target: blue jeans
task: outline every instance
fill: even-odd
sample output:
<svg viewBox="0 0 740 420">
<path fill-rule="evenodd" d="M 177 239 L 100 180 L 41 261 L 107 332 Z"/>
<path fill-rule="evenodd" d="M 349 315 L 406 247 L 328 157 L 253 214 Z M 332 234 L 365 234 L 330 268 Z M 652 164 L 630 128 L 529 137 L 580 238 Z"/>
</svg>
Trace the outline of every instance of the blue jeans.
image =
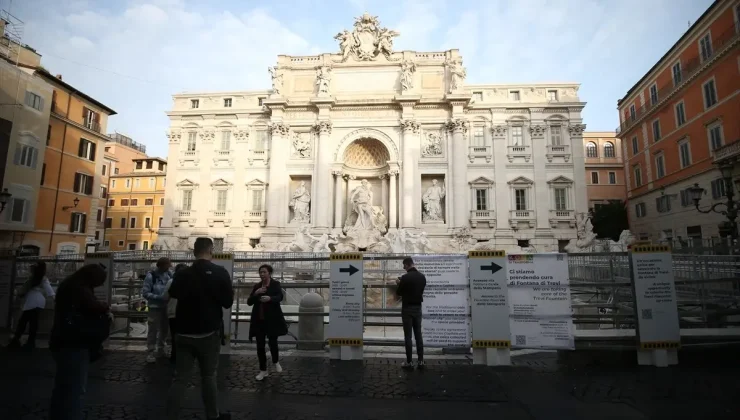
<svg viewBox="0 0 740 420">
<path fill-rule="evenodd" d="M 82 420 L 83 399 L 86 389 L 90 359 L 89 350 L 85 349 L 62 348 L 52 353 L 56 364 L 56 372 L 50 406 L 49 420 Z"/>
</svg>

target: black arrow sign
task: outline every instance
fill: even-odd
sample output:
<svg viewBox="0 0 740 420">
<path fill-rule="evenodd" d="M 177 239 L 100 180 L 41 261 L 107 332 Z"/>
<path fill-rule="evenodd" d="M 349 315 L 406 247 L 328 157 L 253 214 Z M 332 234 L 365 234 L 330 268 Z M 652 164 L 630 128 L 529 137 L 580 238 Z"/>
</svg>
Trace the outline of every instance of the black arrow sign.
<svg viewBox="0 0 740 420">
<path fill-rule="evenodd" d="M 480 268 L 481 270 L 486 271 L 490 270 L 492 274 L 493 274 L 502 269 L 504 267 L 502 267 L 498 265 L 493 262 L 492 261 L 490 265 L 481 265 Z"/>
<path fill-rule="evenodd" d="M 350 264 L 348 268 L 340 268 L 339 271 L 341 273 L 349 273 L 350 276 L 359 271 L 357 268 Z"/>
</svg>

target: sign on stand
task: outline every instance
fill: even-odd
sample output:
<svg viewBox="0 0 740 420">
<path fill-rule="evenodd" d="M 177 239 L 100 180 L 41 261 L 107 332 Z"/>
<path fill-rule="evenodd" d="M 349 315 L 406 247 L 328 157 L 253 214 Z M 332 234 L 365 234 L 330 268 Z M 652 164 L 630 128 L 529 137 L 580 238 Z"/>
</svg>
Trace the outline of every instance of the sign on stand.
<svg viewBox="0 0 740 420">
<path fill-rule="evenodd" d="M 468 268 L 470 284 L 473 360 L 474 364 L 499 365 L 511 365 L 510 352 L 510 334 L 506 258 L 504 251 L 468 251 Z"/>
<path fill-rule="evenodd" d="M 427 283 L 423 297 L 422 312 L 422 335 L 425 346 L 449 348 L 458 347 L 470 349 L 470 321 L 469 288 L 467 277 L 467 257 L 463 255 L 418 255 L 413 257 L 416 269 L 426 276 Z"/>
<path fill-rule="evenodd" d="M 513 348 L 575 349 L 574 339 L 567 254 L 545 253 L 547 254 L 512 254 L 507 256 L 507 275 L 509 298 L 511 339 Z"/>
<path fill-rule="evenodd" d="M 363 358 L 363 258 L 361 253 L 330 254 L 330 313 L 329 324 L 327 328 L 327 337 L 330 347 L 330 358 L 345 360 L 358 360 Z"/>
<path fill-rule="evenodd" d="M 645 365 L 667 366 L 678 363 L 677 351 L 680 346 L 680 333 L 675 285 L 674 280 L 672 255 L 668 246 L 660 245 L 641 245 L 632 247 L 631 257 L 632 281 L 636 305 L 637 329 L 639 343 L 638 358 L 638 364 Z"/>
<path fill-rule="evenodd" d="M 112 296 L 112 286 L 115 274 L 113 259 L 113 254 L 109 252 L 96 252 L 85 254 L 84 265 L 96 264 L 101 266 L 107 272 L 106 280 L 104 284 L 94 289 L 95 296 L 99 300 L 110 304 Z"/>
<path fill-rule="evenodd" d="M 13 292 L 13 284 L 15 276 L 13 272 L 15 268 L 13 255 L 0 255 L 0 327 L 5 328 L 11 328 L 11 317 Z"/>
<path fill-rule="evenodd" d="M 230 344 L 231 342 L 232 320 L 232 308 L 223 308 L 223 327 L 224 329 L 220 354 L 231 354 L 231 348 Z M 233 282 L 233 275 L 234 267 L 233 254 L 225 253 L 215 254 L 212 257 L 212 262 L 225 268 Z"/>
</svg>

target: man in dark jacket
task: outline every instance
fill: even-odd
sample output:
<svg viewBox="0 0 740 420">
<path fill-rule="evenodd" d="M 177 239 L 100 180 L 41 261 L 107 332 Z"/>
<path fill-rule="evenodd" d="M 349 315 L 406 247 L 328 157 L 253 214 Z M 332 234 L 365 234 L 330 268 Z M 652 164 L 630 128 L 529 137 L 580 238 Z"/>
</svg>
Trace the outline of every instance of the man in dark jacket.
<svg viewBox="0 0 740 420">
<path fill-rule="evenodd" d="M 418 363 L 419 368 L 424 368 L 423 342 L 421 325 L 422 321 L 422 309 L 423 295 L 426 284 L 426 277 L 416 269 L 412 258 L 408 257 L 403 260 L 403 267 L 406 273 L 397 280 L 397 294 L 402 300 L 402 319 L 407 360 L 402 366 L 407 369 L 413 369 L 412 354 L 412 347 L 411 334 L 413 333 L 417 349 Z"/>
<path fill-rule="evenodd" d="M 217 372 L 221 341 L 220 333 L 223 317 L 223 309 L 232 307 L 234 295 L 230 274 L 226 269 L 211 262 L 214 242 L 208 238 L 197 238 L 194 245 L 194 253 L 196 260 L 192 265 L 177 272 L 169 289 L 169 297 L 177 299 L 176 318 L 178 322 L 176 341 L 177 348 L 176 373 L 167 402 L 167 419 L 178 419 L 184 392 L 191 378 L 194 362 L 198 359 L 201 376 L 203 400 L 208 420 L 230 420 L 231 415 L 219 413 L 217 402 Z"/>
</svg>

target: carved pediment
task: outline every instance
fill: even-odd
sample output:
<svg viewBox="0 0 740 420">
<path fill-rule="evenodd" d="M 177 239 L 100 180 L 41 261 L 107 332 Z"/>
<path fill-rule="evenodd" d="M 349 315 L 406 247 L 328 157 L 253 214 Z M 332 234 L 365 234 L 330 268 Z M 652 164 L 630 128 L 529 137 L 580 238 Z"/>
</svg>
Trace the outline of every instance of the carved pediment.
<svg viewBox="0 0 740 420">
<path fill-rule="evenodd" d="M 195 182 L 188 179 L 184 179 L 176 184 L 177 187 L 184 188 L 193 188 L 198 186 L 199 185 Z"/>
<path fill-rule="evenodd" d="M 253 179 L 253 180 L 246 183 L 246 186 L 250 188 L 263 188 L 267 187 L 267 183 L 261 180 L 257 179 Z"/>
<path fill-rule="evenodd" d="M 530 185 L 535 183 L 531 180 L 523 176 L 520 176 L 508 182 L 508 184 L 513 185 Z"/>
<path fill-rule="evenodd" d="M 217 180 L 212 182 L 210 185 L 213 187 L 227 187 L 232 185 L 231 183 L 221 178 Z"/>
<path fill-rule="evenodd" d="M 494 181 L 486 177 L 481 176 L 472 181 L 469 182 L 470 185 L 493 185 Z"/>
<path fill-rule="evenodd" d="M 573 182 L 574 181 L 564 176 L 559 176 L 555 178 L 549 181 L 548 180 L 548 184 L 572 184 Z"/>
</svg>

